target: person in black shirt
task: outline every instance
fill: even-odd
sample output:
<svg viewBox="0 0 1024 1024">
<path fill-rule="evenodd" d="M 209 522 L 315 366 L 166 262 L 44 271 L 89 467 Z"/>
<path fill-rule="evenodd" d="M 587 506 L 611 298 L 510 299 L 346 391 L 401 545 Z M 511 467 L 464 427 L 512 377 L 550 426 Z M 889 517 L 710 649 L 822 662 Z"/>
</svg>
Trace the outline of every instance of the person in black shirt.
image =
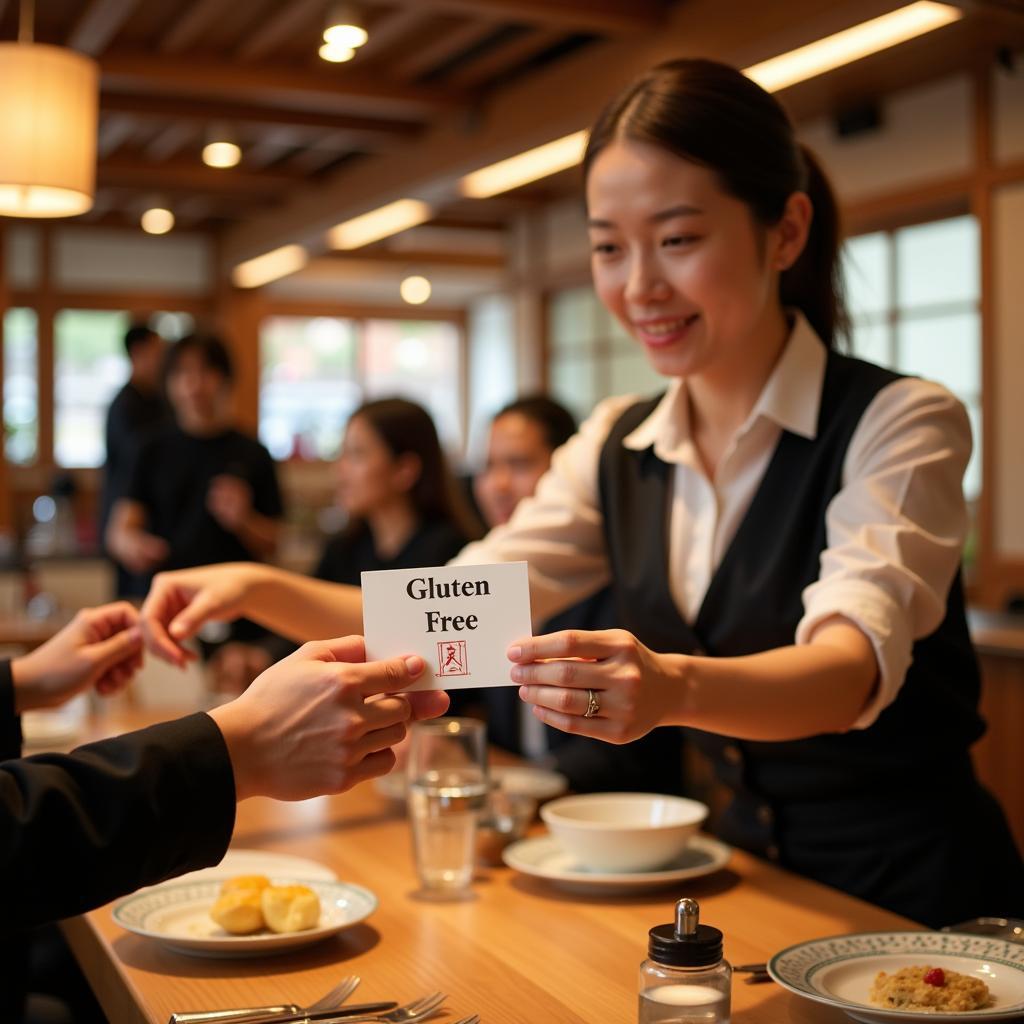
<svg viewBox="0 0 1024 1024">
<path fill-rule="evenodd" d="M 274 552 L 283 507 L 273 462 L 265 448 L 256 440 L 232 427 L 230 416 L 233 369 L 226 346 L 216 337 L 193 335 L 179 341 L 169 352 L 166 368 L 166 385 L 176 423 L 155 433 L 139 447 L 124 495 L 115 504 L 107 531 L 108 549 L 125 569 L 141 577 L 142 586 L 133 594 L 143 597 L 155 570 L 200 566 L 224 560 L 240 561 L 265 560 Z"/>
<path fill-rule="evenodd" d="M 336 467 L 339 503 L 348 517 L 348 525 L 326 544 L 313 575 L 318 579 L 359 586 L 362 571 L 438 566 L 450 560 L 479 530 L 455 486 L 430 415 L 422 406 L 399 397 L 367 402 L 354 412 L 348 423 Z M 266 642 L 224 645 L 211 663 L 217 689 L 235 693 L 276 659 L 295 648 L 287 641 L 274 637 Z"/>
<path fill-rule="evenodd" d="M 105 429 L 106 455 L 102 480 L 98 537 L 103 542 L 114 503 L 125 494 L 136 447 L 154 430 L 169 423 L 172 416 L 160 387 L 166 344 L 158 334 L 145 324 L 135 324 L 125 333 L 124 344 L 131 366 L 131 376 L 112 401 L 107 413 Z M 128 571 L 119 563 L 115 562 L 117 573 L 115 588 L 117 597 L 139 592 L 140 583 L 131 580 Z"/>
</svg>

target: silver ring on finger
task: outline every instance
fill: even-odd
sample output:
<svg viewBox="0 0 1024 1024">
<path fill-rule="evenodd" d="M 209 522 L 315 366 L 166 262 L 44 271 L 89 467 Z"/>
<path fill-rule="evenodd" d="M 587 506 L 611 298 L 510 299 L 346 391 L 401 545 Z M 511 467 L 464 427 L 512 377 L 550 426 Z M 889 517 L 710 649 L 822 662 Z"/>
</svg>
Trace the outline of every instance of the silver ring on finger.
<svg viewBox="0 0 1024 1024">
<path fill-rule="evenodd" d="M 592 718 L 598 715 L 600 711 L 600 700 L 596 692 L 592 689 L 587 689 L 588 702 L 587 707 L 583 715 L 584 718 Z"/>
</svg>

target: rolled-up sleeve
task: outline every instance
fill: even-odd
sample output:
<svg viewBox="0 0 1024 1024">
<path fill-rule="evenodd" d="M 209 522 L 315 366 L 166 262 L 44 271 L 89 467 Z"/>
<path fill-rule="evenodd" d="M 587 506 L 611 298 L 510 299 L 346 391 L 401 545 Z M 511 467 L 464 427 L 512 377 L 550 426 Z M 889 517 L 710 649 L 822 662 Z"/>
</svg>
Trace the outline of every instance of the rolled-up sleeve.
<svg viewBox="0 0 1024 1024">
<path fill-rule="evenodd" d="M 541 479 L 533 497 L 521 501 L 509 523 L 491 530 L 483 539 L 466 547 L 450 564 L 478 564 L 512 561 L 528 562 L 533 622 L 543 622 L 603 588 L 611 577 L 603 526 L 598 481 L 600 455 L 611 428 L 623 411 L 636 400 L 633 396 L 611 398 L 599 404 L 576 435 L 554 453 L 549 471 Z"/>
<path fill-rule="evenodd" d="M 913 643 L 935 631 L 944 617 L 949 589 L 959 564 L 968 523 L 961 482 L 971 453 L 971 429 L 964 406 L 941 385 L 908 377 L 884 387 L 867 408 L 851 440 L 845 461 L 842 488 L 829 505 L 826 518 L 827 546 L 822 555 L 819 579 L 803 591 L 804 615 L 797 628 L 796 643 L 809 643 L 817 626 L 835 614 L 852 620 L 870 639 L 878 661 L 879 681 L 873 697 L 853 726 L 866 729 L 897 696 L 911 662 Z"/>
</svg>

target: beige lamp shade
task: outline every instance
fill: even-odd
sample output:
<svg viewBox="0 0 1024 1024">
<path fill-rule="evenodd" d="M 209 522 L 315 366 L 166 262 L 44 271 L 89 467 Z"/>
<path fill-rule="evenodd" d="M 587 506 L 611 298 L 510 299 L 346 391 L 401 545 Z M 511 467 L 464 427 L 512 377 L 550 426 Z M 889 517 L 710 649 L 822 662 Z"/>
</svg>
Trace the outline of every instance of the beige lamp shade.
<svg viewBox="0 0 1024 1024">
<path fill-rule="evenodd" d="M 61 217 L 82 214 L 91 208 L 95 189 L 98 88 L 98 68 L 95 61 L 72 50 L 43 44 L 0 42 L 0 215 L 27 217 Z"/>
</svg>

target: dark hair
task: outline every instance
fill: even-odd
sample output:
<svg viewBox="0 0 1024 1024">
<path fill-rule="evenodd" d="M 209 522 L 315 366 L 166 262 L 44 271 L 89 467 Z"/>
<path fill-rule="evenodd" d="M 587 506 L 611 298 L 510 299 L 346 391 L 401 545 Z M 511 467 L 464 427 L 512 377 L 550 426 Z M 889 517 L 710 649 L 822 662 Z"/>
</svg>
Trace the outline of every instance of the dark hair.
<svg viewBox="0 0 1024 1024">
<path fill-rule="evenodd" d="M 124 345 L 127 353 L 130 357 L 133 350 L 143 343 L 153 338 L 158 337 L 157 332 L 144 323 L 133 323 L 126 332 L 124 338 Z"/>
<path fill-rule="evenodd" d="M 195 353 L 206 368 L 219 372 L 228 382 L 234 380 L 234 366 L 229 350 L 223 341 L 214 334 L 193 334 L 183 337 L 169 348 L 164 367 L 165 378 L 175 373 L 181 360 L 187 353 Z"/>
<path fill-rule="evenodd" d="M 522 397 L 510 403 L 498 411 L 493 418 L 492 423 L 506 415 L 515 414 L 523 416 L 541 428 L 548 446 L 552 451 L 566 442 L 577 431 L 577 424 L 571 412 L 559 403 L 546 395 L 536 394 Z"/>
<path fill-rule="evenodd" d="M 414 454 L 419 460 L 421 469 L 419 477 L 410 492 L 410 498 L 421 522 L 440 521 L 453 523 L 468 540 L 479 536 L 480 528 L 456 486 L 440 443 L 435 425 L 429 413 L 421 405 L 409 400 L 395 397 L 366 402 L 353 412 L 351 419 L 360 418 L 369 425 L 396 458 L 406 454 Z"/>
<path fill-rule="evenodd" d="M 733 67 L 707 59 L 679 59 L 660 64 L 633 82 L 603 110 L 590 134 L 582 166 L 585 179 L 597 155 L 618 137 L 652 144 L 716 172 L 725 191 L 749 206 L 757 222 L 768 227 L 778 222 L 792 193 L 805 191 L 813 205 L 813 218 L 806 245 L 795 263 L 780 275 L 780 303 L 799 308 L 825 343 L 832 346 L 849 332 L 837 256 L 840 239 L 838 212 L 832 189 L 812 153 L 798 143 L 788 116 L 774 97 Z"/>
</svg>

